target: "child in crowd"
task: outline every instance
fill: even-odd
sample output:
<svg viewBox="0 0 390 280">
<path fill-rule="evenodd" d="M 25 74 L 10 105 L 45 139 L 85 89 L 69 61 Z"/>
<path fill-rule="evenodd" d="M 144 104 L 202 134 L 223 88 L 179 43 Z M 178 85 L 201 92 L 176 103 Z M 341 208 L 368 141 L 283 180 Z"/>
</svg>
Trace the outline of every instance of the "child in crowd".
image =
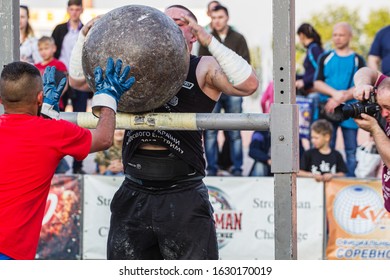
<svg viewBox="0 0 390 280">
<path fill-rule="evenodd" d="M 47 66 L 56 66 L 56 74 L 55 78 L 57 85 L 62 78 L 67 77 L 67 69 L 64 63 L 54 57 L 56 51 L 56 47 L 53 37 L 43 36 L 38 41 L 38 47 L 39 53 L 42 58 L 41 62 L 34 64 L 38 69 L 42 76 Z M 59 105 L 60 109 L 64 109 L 64 104 L 62 104 L 62 98 Z M 66 92 L 68 85 L 66 85 L 63 92 Z"/>
<path fill-rule="evenodd" d="M 124 134 L 124 130 L 115 130 L 113 141 L 113 145 L 109 149 L 102 151 L 97 152 L 95 160 L 97 164 L 98 172 L 101 175 L 112 175 L 119 176 L 124 174 L 123 170 L 122 155 L 122 149 Z"/>
<path fill-rule="evenodd" d="M 42 36 L 38 41 L 38 47 L 39 53 L 42 58 L 42 62 L 36 63 L 35 65 L 41 73 L 42 76 L 44 72 L 44 71 L 47 66 L 55 66 L 57 71 L 63 72 L 65 74 L 67 73 L 67 69 L 64 63 L 54 58 L 54 54 L 56 50 L 56 46 L 53 38 L 46 36 Z"/>
<path fill-rule="evenodd" d="M 327 182 L 336 177 L 343 177 L 347 172 L 347 167 L 340 153 L 330 147 L 330 143 L 333 130 L 332 124 L 326 120 L 321 119 L 314 122 L 311 126 L 311 143 L 313 148 L 304 152 L 300 164 L 300 170 L 297 176 L 315 178 L 316 181 L 321 182 L 319 181 Z"/>
</svg>

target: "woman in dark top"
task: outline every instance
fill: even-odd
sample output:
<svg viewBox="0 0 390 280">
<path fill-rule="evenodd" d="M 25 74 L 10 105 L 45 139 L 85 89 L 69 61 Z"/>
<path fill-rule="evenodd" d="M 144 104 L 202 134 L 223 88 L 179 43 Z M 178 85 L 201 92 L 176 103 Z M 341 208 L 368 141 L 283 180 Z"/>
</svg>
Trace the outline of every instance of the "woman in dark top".
<svg viewBox="0 0 390 280">
<path fill-rule="evenodd" d="M 303 75 L 298 75 L 296 81 L 296 88 L 302 92 L 306 95 L 312 91 L 314 75 L 317 68 L 317 60 L 319 56 L 323 53 L 323 50 L 320 36 L 317 32 L 309 23 L 304 23 L 298 28 L 297 32 L 300 41 L 303 46 L 307 49 L 307 53 L 303 63 L 304 71 Z"/>
</svg>

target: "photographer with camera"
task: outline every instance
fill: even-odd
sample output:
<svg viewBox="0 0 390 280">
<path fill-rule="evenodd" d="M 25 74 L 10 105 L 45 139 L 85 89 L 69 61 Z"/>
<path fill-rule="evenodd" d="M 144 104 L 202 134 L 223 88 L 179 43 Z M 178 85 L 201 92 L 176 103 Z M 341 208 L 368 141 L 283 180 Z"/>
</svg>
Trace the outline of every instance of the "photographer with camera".
<svg viewBox="0 0 390 280">
<path fill-rule="evenodd" d="M 376 117 L 369 112 L 360 114 L 355 120 L 359 127 L 370 133 L 374 140 L 379 153 L 384 164 L 382 172 L 382 188 L 386 211 L 390 211 L 390 171 L 388 167 L 390 164 L 390 149 L 387 148 L 390 146 L 390 78 L 381 73 L 366 67 L 365 67 L 358 70 L 354 76 L 355 88 L 353 97 L 362 102 L 366 102 L 370 97 L 373 92 L 377 103 L 380 107 L 381 111 L 381 116 L 386 120 L 386 126 L 384 130 L 382 128 Z"/>
</svg>

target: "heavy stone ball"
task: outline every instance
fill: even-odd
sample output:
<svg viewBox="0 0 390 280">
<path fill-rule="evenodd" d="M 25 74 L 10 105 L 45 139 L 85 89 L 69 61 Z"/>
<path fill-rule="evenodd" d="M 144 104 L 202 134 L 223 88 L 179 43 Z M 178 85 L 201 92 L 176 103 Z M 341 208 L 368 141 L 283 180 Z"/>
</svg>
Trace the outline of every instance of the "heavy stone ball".
<svg viewBox="0 0 390 280">
<path fill-rule="evenodd" d="M 188 74 L 190 55 L 186 42 L 180 29 L 174 21 L 162 12 L 154 8 L 141 5 L 128 5 L 113 10 L 101 17 L 93 26 L 87 35 L 82 52 L 82 66 L 89 87 L 95 90 L 94 73 L 95 66 L 101 66 L 104 72 L 108 57 L 112 57 L 115 61 L 120 58 L 124 65 L 131 65 L 130 75 L 135 77 L 136 81 L 130 90 L 124 93 L 118 104 L 118 111 L 130 113 L 150 111 L 161 106 L 170 100 L 180 89 Z"/>
</svg>

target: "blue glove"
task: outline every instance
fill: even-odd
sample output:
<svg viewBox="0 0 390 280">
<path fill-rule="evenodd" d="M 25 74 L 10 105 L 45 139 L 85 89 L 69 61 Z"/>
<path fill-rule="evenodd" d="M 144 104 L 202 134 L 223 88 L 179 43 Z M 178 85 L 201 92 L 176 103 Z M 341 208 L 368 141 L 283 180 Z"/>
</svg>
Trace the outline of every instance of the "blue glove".
<svg viewBox="0 0 390 280">
<path fill-rule="evenodd" d="M 66 78 L 62 79 L 57 88 L 55 81 L 55 75 L 56 67 L 47 66 L 43 75 L 43 85 L 44 95 L 43 102 L 41 110 L 41 114 L 45 116 L 50 118 L 59 119 L 60 112 L 59 107 L 59 103 L 62 92 L 64 90 L 66 83 Z"/>
<path fill-rule="evenodd" d="M 127 77 L 130 71 L 130 66 L 126 66 L 121 75 L 122 61 L 118 59 L 115 66 L 113 59 L 109 56 L 107 63 L 105 74 L 105 80 L 103 77 L 103 72 L 101 67 L 97 66 L 94 70 L 96 91 L 93 98 L 92 103 L 92 111 L 95 116 L 99 117 L 101 107 L 108 107 L 116 112 L 118 103 L 120 99 L 124 92 L 128 91 L 134 83 L 135 79 L 133 76 L 126 80 Z"/>
</svg>

